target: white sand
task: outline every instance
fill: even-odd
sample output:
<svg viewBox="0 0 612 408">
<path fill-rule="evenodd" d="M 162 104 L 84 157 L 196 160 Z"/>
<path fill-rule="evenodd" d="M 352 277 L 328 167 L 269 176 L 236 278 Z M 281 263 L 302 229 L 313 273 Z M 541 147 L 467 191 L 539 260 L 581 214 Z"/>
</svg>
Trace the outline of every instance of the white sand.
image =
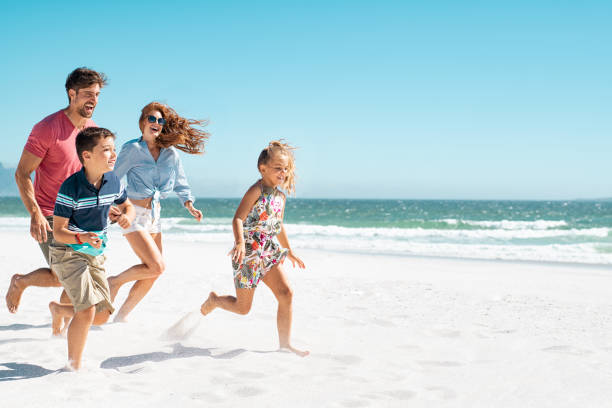
<svg viewBox="0 0 612 408">
<path fill-rule="evenodd" d="M 47 303 L 59 297 L 60 289 L 30 288 L 24 293 L 18 314 L 10 315 L 3 305 L 0 314 L 0 406 L 55 407 L 233 406 L 243 405 L 280 407 L 309 406 L 528 407 L 610 407 L 612 395 L 612 269 L 583 266 L 372 256 L 296 250 L 308 265 L 306 272 L 285 266 L 295 291 L 293 339 L 294 346 L 311 350 L 311 356 L 304 358 L 277 352 L 276 302 L 266 286 L 259 287 L 249 316 L 238 316 L 219 310 L 204 318 L 188 317 L 187 324 L 201 322 L 190 337 L 181 341 L 159 339 L 166 330 L 189 312 L 197 310 L 212 288 L 221 294 L 234 292 L 226 246 L 165 240 L 166 271 L 126 324 L 108 324 L 91 331 L 85 351 L 84 368 L 80 373 L 58 372 L 66 363 L 66 339 L 52 338 Z M 0 232 L 1 260 L 0 289 L 4 297 L 12 272 L 25 273 L 43 264 L 40 252 L 24 230 L 23 234 Z M 107 264 L 109 275 L 117 273 L 137 260 L 122 237 L 113 234 Z M 122 302 L 129 288 L 123 287 L 116 301 Z"/>
</svg>

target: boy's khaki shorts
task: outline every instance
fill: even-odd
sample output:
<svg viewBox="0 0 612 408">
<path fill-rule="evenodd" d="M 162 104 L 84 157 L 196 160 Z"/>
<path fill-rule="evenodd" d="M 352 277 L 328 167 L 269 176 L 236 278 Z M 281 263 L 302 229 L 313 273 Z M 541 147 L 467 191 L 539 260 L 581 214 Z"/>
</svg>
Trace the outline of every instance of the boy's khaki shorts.
<svg viewBox="0 0 612 408">
<path fill-rule="evenodd" d="M 113 313 L 114 309 L 111 300 L 109 287 L 104 267 L 105 255 L 93 256 L 76 251 L 68 246 L 50 246 L 50 265 L 54 273 L 57 275 L 60 282 L 65 289 L 73 305 L 76 313 L 91 306 L 95 305 L 97 313 L 106 309 Z"/>
</svg>

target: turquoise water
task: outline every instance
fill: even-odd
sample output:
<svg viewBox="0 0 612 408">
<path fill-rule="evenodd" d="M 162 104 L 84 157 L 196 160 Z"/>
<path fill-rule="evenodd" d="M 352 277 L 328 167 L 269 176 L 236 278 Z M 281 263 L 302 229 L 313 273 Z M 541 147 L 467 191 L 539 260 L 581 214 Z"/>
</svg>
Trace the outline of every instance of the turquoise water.
<svg viewBox="0 0 612 408">
<path fill-rule="evenodd" d="M 289 198 L 285 212 L 285 223 L 293 246 L 297 247 L 406 255 L 450 256 L 454 257 L 612 264 L 612 201 L 491 201 L 403 200 L 295 199 Z M 205 222 L 197 224 L 182 207 L 177 199 L 162 200 L 165 234 L 200 241 L 232 242 L 231 219 L 240 199 L 217 199 L 203 198 L 196 201 L 196 206 L 204 212 Z M 0 197 L 0 225 L 23 225 L 27 234 L 27 214 L 18 197 Z"/>
</svg>

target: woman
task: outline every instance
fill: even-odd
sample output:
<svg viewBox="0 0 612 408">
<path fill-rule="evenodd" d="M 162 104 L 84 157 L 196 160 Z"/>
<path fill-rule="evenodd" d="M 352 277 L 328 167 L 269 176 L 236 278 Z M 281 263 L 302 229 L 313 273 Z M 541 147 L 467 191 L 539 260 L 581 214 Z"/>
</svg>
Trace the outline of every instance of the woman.
<svg viewBox="0 0 612 408">
<path fill-rule="evenodd" d="M 186 178 L 177 149 L 190 154 L 201 154 L 204 150 L 204 144 L 210 134 L 194 127 L 194 125 L 205 125 L 204 121 L 186 119 L 178 115 L 172 108 L 157 102 L 151 102 L 142 109 L 139 124 L 143 136 L 124 144 L 118 157 L 114 171 L 120 179 L 127 177 L 126 189 L 128 197 L 134 205 L 136 216 L 131 226 L 123 232 L 130 245 L 142 263 L 131 267 L 117 276 L 109 278 L 109 284 L 113 301 L 121 285 L 131 281 L 136 281 L 132 287 L 126 300 L 119 310 L 114 321 L 125 321 L 127 316 L 151 288 L 153 284 L 165 268 L 162 256 L 162 238 L 160 218 L 160 199 L 166 197 L 171 191 L 175 192 L 189 213 L 199 222 L 202 218 L 202 212 L 193 206 L 194 199 Z M 114 210 L 113 214 L 118 216 L 118 210 Z"/>
</svg>

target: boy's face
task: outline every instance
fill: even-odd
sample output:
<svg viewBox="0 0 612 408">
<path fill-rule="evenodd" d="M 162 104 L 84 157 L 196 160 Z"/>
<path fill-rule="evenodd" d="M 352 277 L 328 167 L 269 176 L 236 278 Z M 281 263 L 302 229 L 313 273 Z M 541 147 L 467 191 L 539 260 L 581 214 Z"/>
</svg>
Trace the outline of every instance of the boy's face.
<svg viewBox="0 0 612 408">
<path fill-rule="evenodd" d="M 83 152 L 84 166 L 89 170 L 98 173 L 105 173 L 114 169 L 116 159 L 117 155 L 115 149 L 114 138 L 109 137 L 99 139 L 97 146 L 96 144 L 92 151 L 87 151 Z"/>
</svg>

